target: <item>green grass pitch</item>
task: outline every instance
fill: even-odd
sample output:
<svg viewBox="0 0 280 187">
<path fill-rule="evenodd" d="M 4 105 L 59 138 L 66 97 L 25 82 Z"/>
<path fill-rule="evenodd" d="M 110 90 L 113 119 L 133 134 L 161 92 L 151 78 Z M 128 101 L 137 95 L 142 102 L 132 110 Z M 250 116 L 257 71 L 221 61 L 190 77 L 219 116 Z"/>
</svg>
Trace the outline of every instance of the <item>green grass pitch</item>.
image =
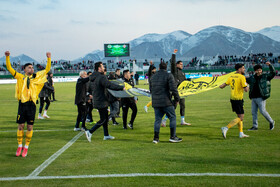
<svg viewBox="0 0 280 187">
<path fill-rule="evenodd" d="M 244 94 L 245 106 L 244 132 L 251 137 L 244 139 L 238 139 L 238 127 L 236 126 L 229 130 L 225 141 L 222 137 L 220 128 L 228 124 L 237 115 L 231 111 L 229 99 L 230 92 L 229 88 L 212 90 L 208 92 L 186 97 L 186 121 L 190 122 L 193 126 L 180 126 L 179 108 L 177 108 L 177 135 L 184 140 L 180 143 L 169 143 L 169 127 L 161 128 L 159 145 L 152 144 L 153 134 L 154 113 L 152 106 L 146 114 L 143 108 L 150 98 L 140 96 L 137 104 L 138 112 L 134 125 L 134 129 L 123 130 L 121 118 L 117 118 L 120 126 L 112 126 L 112 122 L 109 122 L 109 133 L 117 139 L 109 141 L 103 141 L 103 132 L 102 127 L 93 134 L 91 144 L 83 135 L 71 146 L 41 172 L 38 176 L 65 176 L 148 173 L 245 173 L 280 174 L 280 96 L 280 80 L 275 78 L 272 82 L 272 91 L 271 96 L 267 101 L 267 110 L 276 122 L 275 130 L 270 131 L 268 122 L 259 113 L 259 130 L 252 132 L 246 130 L 252 126 L 251 103 L 248 97 L 248 93 Z M 55 83 L 57 102 L 51 103 L 48 113 L 51 119 L 38 120 L 36 115 L 34 130 L 53 130 L 34 132 L 27 158 L 15 157 L 17 147 L 16 132 L 17 126 L 15 122 L 17 113 L 18 102 L 14 97 L 15 85 L 0 85 L 0 178 L 13 177 L 26 177 L 51 156 L 71 140 L 78 132 L 73 131 L 77 114 L 77 108 L 74 104 L 75 88 L 75 83 Z M 160 176 L 139 177 L 88 178 L 54 179 L 34 180 L 0 181 L 0 186 L 75 186 L 79 185 L 88 186 L 214 186 L 280 186 L 280 178 L 276 177 L 190 176 L 164 177 Z M 99 118 L 98 112 L 94 108 L 93 117 L 96 122 Z M 139 87 L 147 89 L 147 85 L 140 81 Z M 87 123 L 88 128 L 92 127 Z M 39 108 L 37 104 L 37 114 Z"/>
</svg>

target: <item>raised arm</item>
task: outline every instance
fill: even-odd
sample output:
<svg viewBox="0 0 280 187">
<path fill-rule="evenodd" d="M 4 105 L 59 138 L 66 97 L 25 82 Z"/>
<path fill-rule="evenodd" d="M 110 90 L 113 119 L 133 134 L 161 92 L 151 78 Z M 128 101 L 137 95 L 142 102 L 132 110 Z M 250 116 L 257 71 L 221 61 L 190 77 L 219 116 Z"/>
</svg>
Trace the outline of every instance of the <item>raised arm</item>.
<svg viewBox="0 0 280 187">
<path fill-rule="evenodd" d="M 176 75 L 177 77 L 176 72 L 177 74 L 176 67 L 176 54 L 178 50 L 176 49 L 174 49 L 174 51 L 172 55 L 171 62 L 171 72 L 175 79 Z"/>
<path fill-rule="evenodd" d="M 268 65 L 270 70 L 269 74 L 268 75 L 268 79 L 269 81 L 274 78 L 274 77 L 276 74 L 275 68 L 274 68 L 270 62 L 266 62 L 266 65 Z"/>
<path fill-rule="evenodd" d="M 11 76 L 15 76 L 17 72 L 12 68 L 10 61 L 10 52 L 8 51 L 5 52 L 6 60 L 6 62 L 7 70 L 13 75 Z"/>
<path fill-rule="evenodd" d="M 47 59 L 47 64 L 45 70 L 47 74 L 50 70 L 51 68 L 51 53 L 49 52 L 46 53 Z"/>
</svg>

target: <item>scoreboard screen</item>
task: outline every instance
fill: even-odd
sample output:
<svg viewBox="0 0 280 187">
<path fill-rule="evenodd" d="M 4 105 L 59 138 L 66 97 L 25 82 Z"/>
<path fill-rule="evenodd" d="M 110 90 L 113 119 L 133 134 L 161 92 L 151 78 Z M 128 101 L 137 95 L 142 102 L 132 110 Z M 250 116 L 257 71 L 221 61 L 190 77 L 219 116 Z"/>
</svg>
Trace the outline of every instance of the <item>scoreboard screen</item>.
<svg viewBox="0 0 280 187">
<path fill-rule="evenodd" d="M 105 57 L 126 57 L 130 56 L 130 51 L 129 44 L 127 43 L 123 43 L 121 44 L 104 44 L 104 49 Z"/>
</svg>

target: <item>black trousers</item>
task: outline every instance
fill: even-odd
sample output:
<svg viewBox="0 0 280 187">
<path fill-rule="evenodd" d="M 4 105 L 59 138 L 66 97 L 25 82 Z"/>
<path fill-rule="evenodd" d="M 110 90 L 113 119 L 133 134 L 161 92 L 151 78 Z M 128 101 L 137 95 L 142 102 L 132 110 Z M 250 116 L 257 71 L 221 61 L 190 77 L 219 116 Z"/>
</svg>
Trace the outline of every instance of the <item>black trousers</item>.
<svg viewBox="0 0 280 187">
<path fill-rule="evenodd" d="M 129 108 L 133 109 L 132 110 L 131 119 L 130 118 L 130 123 L 133 127 L 133 124 L 137 114 L 137 106 L 135 102 L 131 102 L 133 103 L 122 103 L 122 109 L 123 113 L 122 111 L 123 127 L 126 128 L 127 128 L 127 116 Z"/>
<path fill-rule="evenodd" d="M 82 127 L 85 128 L 85 123 L 87 111 L 86 103 L 81 103 L 77 105 L 78 110 L 78 114 L 75 127 L 78 128 L 79 128 L 79 125 L 81 121 L 82 123 Z"/>
<path fill-rule="evenodd" d="M 49 110 L 48 109 L 50 105 L 50 101 L 48 97 L 40 97 L 40 101 L 39 114 L 41 114 L 44 106 L 45 101 L 46 103 L 45 110 Z"/>
<path fill-rule="evenodd" d="M 100 118 L 100 119 L 90 130 L 89 129 L 90 133 L 92 133 L 102 126 L 103 126 L 104 136 L 109 136 L 108 127 L 108 107 L 104 107 L 106 108 L 98 109 L 98 110 Z"/>
<path fill-rule="evenodd" d="M 185 98 L 180 98 L 179 102 L 180 108 L 180 114 L 181 116 L 185 116 Z M 176 110 L 177 106 L 175 103 L 175 108 Z"/>
<path fill-rule="evenodd" d="M 88 103 L 88 101 L 86 105 L 87 105 L 87 117 L 85 117 L 91 121 L 89 122 L 93 122 L 92 113 L 93 107 L 92 103 Z"/>
</svg>

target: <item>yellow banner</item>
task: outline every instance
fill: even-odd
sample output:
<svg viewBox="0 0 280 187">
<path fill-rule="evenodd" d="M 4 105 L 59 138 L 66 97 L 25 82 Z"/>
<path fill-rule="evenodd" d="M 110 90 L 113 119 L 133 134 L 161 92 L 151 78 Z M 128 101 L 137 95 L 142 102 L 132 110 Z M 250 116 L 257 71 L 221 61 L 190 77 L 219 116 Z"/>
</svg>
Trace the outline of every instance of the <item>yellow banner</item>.
<svg viewBox="0 0 280 187">
<path fill-rule="evenodd" d="M 178 90 L 180 96 L 182 97 L 190 95 L 196 94 L 214 89 L 218 87 L 222 84 L 226 82 L 229 77 L 235 73 L 236 72 L 232 72 L 230 73 L 222 76 L 216 77 L 203 77 L 195 79 L 191 81 L 184 81 L 179 85 Z"/>
</svg>

